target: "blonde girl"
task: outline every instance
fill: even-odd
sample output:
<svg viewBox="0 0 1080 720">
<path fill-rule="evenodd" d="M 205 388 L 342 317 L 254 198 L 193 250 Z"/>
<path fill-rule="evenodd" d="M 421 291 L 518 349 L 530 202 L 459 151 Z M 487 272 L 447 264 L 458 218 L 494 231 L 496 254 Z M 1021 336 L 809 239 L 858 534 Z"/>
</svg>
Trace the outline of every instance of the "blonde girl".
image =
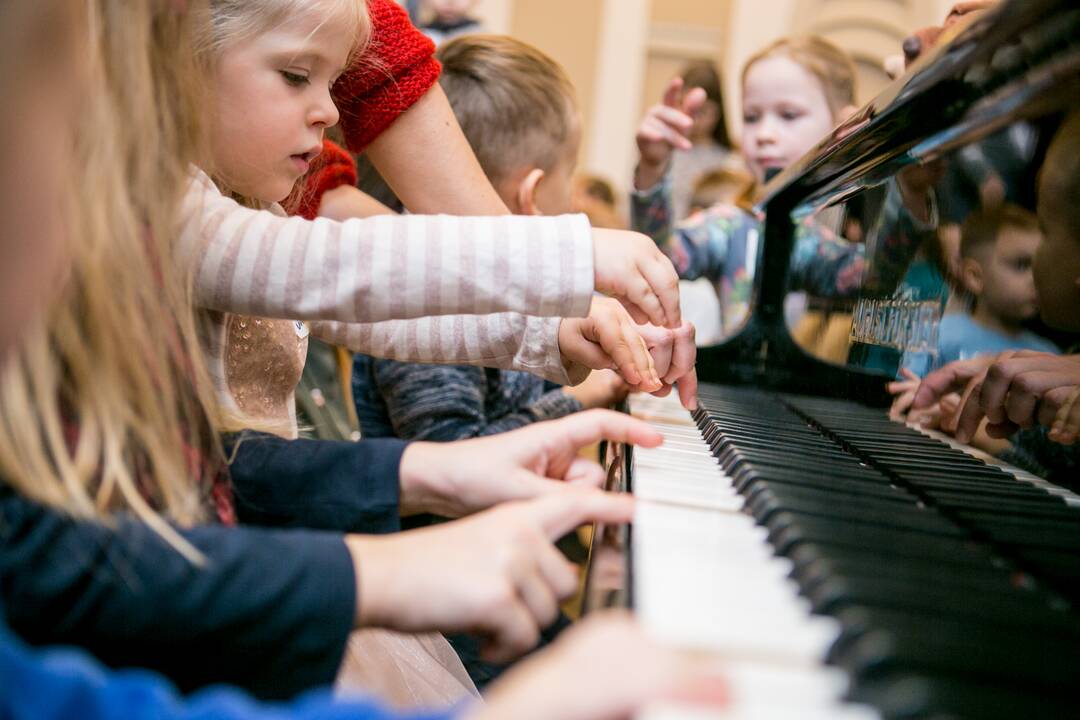
<svg viewBox="0 0 1080 720">
<path fill-rule="evenodd" d="M 89 13 L 86 79 L 99 91 L 80 95 L 80 131 L 73 139 L 61 134 L 47 145 L 62 148 L 73 157 L 70 187 L 64 196 L 74 232 L 64 272 L 53 278 L 59 293 L 5 367 L 0 390 L 0 466 L 6 481 L 27 497 L 83 517 L 99 517 L 118 509 L 130 509 L 193 559 L 197 554 L 154 509 L 185 525 L 207 519 L 214 495 L 218 455 L 212 433 L 214 401 L 190 310 L 189 273 L 169 262 L 188 165 L 196 158 L 198 130 L 189 120 L 198 116 L 197 76 L 179 13 L 158 13 L 145 2 L 123 7 L 104 1 L 100 12 Z"/>
<path fill-rule="evenodd" d="M 200 356 L 183 269 L 174 266 L 168 242 L 177 229 L 177 210 L 190 177 L 187 162 L 199 157 L 198 109 L 202 103 L 186 30 L 191 19 L 172 2 L 131 5 L 121 0 L 87 2 L 85 74 L 73 80 L 87 89 L 78 107 L 55 108 L 28 95 L 26 109 L 79 118 L 78 128 L 40 123 L 50 146 L 32 149 L 39 164 L 19 182 L 5 177 L 5 210 L 36 210 L 42 238 L 67 230 L 69 242 L 62 253 L 49 253 L 53 303 L 27 330 L 5 307 L 4 324 L 20 324 L 22 343 L 5 361 L 0 410 L 4 423 L 0 493 L 0 599 L 11 627 L 38 643 L 82 644 L 117 664 L 153 667 L 167 672 L 186 689 L 229 680 L 264 695 L 282 697 L 334 680 L 350 630 L 356 627 L 487 632 L 499 658 L 524 651 L 547 616 L 544 603 L 529 605 L 516 589 L 519 582 L 561 598 L 576 587 L 575 573 L 562 561 L 547 535 L 598 513 L 616 522 L 629 518 L 626 500 L 567 488 L 566 494 L 485 513 L 421 535 L 402 533 L 383 538 L 302 531 L 280 532 L 197 523 L 220 515 L 212 472 L 220 457 L 206 431 L 216 425 L 212 392 Z M 596 473 L 576 460 L 577 439 L 631 428 L 639 443 L 658 440 L 627 419 L 605 414 L 539 429 L 541 436 L 508 436 L 487 447 L 413 444 L 399 457 L 400 501 L 422 512 L 472 513 L 507 497 L 506 487 L 521 498 L 552 491 L 552 480 Z M 67 191 L 24 200 L 22 182 L 40 177 L 46 169 L 71 182 Z M 39 298 L 43 271 L 24 275 Z M 468 471 L 472 454 L 485 457 L 484 468 Z M 16 226 L 23 237 L 36 237 L 36 226 Z M 529 467 L 549 467 L 549 477 L 538 477 Z M 64 174 L 49 169 L 70 159 Z M 489 471 L 484 488 L 474 482 Z"/>
<path fill-rule="evenodd" d="M 83 177 L 70 150 L 76 115 L 80 134 L 93 133 L 98 141 L 106 140 L 99 127 L 86 124 L 86 108 L 73 106 L 77 88 L 90 100 L 110 88 L 90 71 L 108 69 L 94 62 L 71 37 L 88 25 L 69 2 L 44 1 L 0 6 L 0 58 L 6 66 L 24 70 L 0 77 L 0 93 L 23 112 L 0 114 L 0 139 L 7 162 L 0 171 L 0 243 L 6 261 L 0 269 L 0 352 L 6 366 L 13 345 L 24 340 L 28 323 L 37 322 L 43 300 L 64 283 L 47 283 L 68 268 L 68 259 L 81 263 L 79 207 L 58 213 L 56 203 L 74 190 L 74 183 Z M 0 716 L 51 719 L 69 717 L 76 706 L 81 717 L 153 716 L 163 718 L 316 718 L 348 716 L 373 720 L 397 717 L 371 701 L 350 703 L 309 695 L 295 705 L 260 706 L 232 690 L 219 690 L 187 700 L 163 679 L 147 672 L 115 675 L 80 653 L 32 650 L 11 635 L 4 620 L 26 609 L 9 603 L 0 617 L 0 678 L 17 683 L 20 691 L 0 693 Z M 439 716 L 426 712 L 423 717 L 465 718 L 574 716 L 585 720 L 627 713 L 668 693 L 685 697 L 695 686 L 709 689 L 714 702 L 722 697 L 722 688 L 697 670 L 650 643 L 626 619 L 591 620 L 590 626 L 531 663 L 495 689 L 490 706 L 472 706 Z M 123 566 L 123 584 L 140 587 L 147 602 L 181 588 L 159 585 L 143 558 L 146 553 L 161 559 L 151 534 L 118 555 L 119 530 L 113 539 L 99 529 L 94 542 L 67 550 L 77 555 L 109 550 L 112 562 Z M 12 555 L 27 538 L 19 535 L 21 518 L 4 487 L 0 489 L 4 560 L 4 590 L 21 586 Z M 147 16 L 133 12 L 131 4 L 89 3 L 93 28 L 100 28 L 98 12 L 131 25 Z M 596 682 L 593 668 L 612 669 L 641 674 L 631 693 Z M 109 599 L 93 592 L 101 586 L 79 584 L 80 612 Z M 142 638 L 155 657 L 176 652 L 154 632 Z M 141 137 L 167 142 L 153 130 L 152 115 L 126 119 L 134 125 L 148 121 Z M 63 524 L 58 521 L 40 541 L 44 548 L 61 542 Z M 137 47 L 128 47 L 111 70 L 142 60 Z M 544 697 L 551 683 L 575 690 L 566 697 Z M 37 571 L 46 575 L 52 568 L 41 556 Z M 56 477 L 42 476 L 42 485 L 58 485 Z M 167 22 L 160 26 L 173 33 L 183 28 Z M 34 484 L 21 477 L 17 486 L 28 489 Z M 85 276 L 73 266 L 68 277 Z M 112 568 L 102 566 L 95 575 L 107 574 Z M 31 424 L 38 418 L 32 414 L 21 419 Z M 198 574 L 187 573 L 189 582 L 198 582 Z M 123 258 L 112 269 L 123 272 Z M 159 612 L 164 606 L 150 606 L 148 612 Z M 177 11 L 177 5 L 169 2 L 166 11 Z M 261 660 L 248 654 L 249 665 Z M 135 234 L 145 238 L 145 226 Z M 121 613 L 125 625 L 133 619 Z M 117 154 L 98 159 L 118 160 Z"/>
<path fill-rule="evenodd" d="M 669 255 L 682 279 L 707 278 L 715 284 L 720 301 L 723 334 L 729 335 L 740 327 L 748 311 L 762 219 L 744 207 L 719 203 L 673 227 L 667 171 L 673 150 L 689 148 L 690 116 L 704 98 L 696 88 L 681 98 L 681 80 L 673 80 L 661 104 L 649 109 L 636 134 L 640 155 L 631 199 L 633 227 L 650 235 Z M 854 110 L 856 69 L 848 54 L 818 36 L 798 36 L 779 40 L 750 57 L 743 69 L 741 152 L 757 186 L 765 181 L 767 172 L 783 169 L 809 151 Z M 829 229 L 816 225 L 799 225 L 792 274 L 795 283 L 814 295 L 836 297 L 853 291 L 859 284 L 864 266 L 860 248 L 838 239 Z"/>
</svg>

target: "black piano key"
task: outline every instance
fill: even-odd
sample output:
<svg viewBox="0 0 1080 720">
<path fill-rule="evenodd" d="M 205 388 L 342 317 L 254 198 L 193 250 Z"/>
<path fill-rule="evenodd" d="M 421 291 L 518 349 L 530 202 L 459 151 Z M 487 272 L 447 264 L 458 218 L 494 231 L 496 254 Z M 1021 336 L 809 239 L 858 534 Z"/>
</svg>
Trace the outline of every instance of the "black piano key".
<svg viewBox="0 0 1080 720">
<path fill-rule="evenodd" d="M 847 607 L 858 606 L 899 609 L 941 616 L 993 621 L 1025 614 L 1035 614 L 1045 610 L 1046 606 L 1041 596 L 1031 596 L 1014 592 L 980 596 L 976 598 L 965 592 L 948 588 L 928 587 L 914 587 L 885 577 L 872 579 L 836 577 L 816 585 L 807 595 L 814 613 L 832 615 Z"/>
<path fill-rule="evenodd" d="M 875 629 L 855 639 L 830 657 L 830 661 L 850 671 L 857 681 L 893 673 L 923 673 L 1053 695 L 1063 695 L 1076 689 L 1076 668 L 1080 666 L 1080 650 L 1070 643 L 1042 634 L 988 635 L 984 640 L 964 632 L 930 634 L 920 632 L 914 627 L 890 629 Z"/>
<path fill-rule="evenodd" d="M 793 570 L 792 576 L 804 590 L 809 590 L 834 577 L 855 578 L 872 581 L 876 578 L 887 578 L 891 581 L 904 582 L 915 587 L 924 586 L 971 589 L 986 592 L 1011 592 L 1018 591 L 1042 594 L 1031 585 L 1018 585 L 1013 582 L 1012 574 L 1002 569 L 989 566 L 980 568 L 970 567 L 959 573 L 955 566 L 915 560 L 896 562 L 884 561 L 873 553 L 864 553 L 857 555 L 834 556 L 803 565 Z"/>
<path fill-rule="evenodd" d="M 857 681 L 849 695 L 851 700 L 876 706 L 886 720 L 956 720 L 960 718 L 975 720 L 1016 720 L 1020 718 L 1075 718 L 1075 699 L 992 686 L 982 683 L 907 673 L 895 673 L 882 678 Z"/>
<path fill-rule="evenodd" d="M 793 525 L 797 527 L 807 522 L 825 522 L 840 527 L 851 527 L 868 526 L 878 528 L 888 528 L 949 537 L 967 538 L 968 534 L 940 516 L 931 512 L 903 512 L 856 509 L 848 511 L 841 506 L 829 508 L 819 506 L 812 508 L 795 508 L 771 514 L 762 524 L 774 533 Z"/>
</svg>

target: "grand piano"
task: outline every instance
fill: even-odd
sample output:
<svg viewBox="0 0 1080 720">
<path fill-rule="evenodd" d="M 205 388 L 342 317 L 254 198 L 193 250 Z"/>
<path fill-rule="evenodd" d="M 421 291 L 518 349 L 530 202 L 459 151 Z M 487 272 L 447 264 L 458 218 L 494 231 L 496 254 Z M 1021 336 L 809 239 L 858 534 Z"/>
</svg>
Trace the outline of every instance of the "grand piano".
<svg viewBox="0 0 1080 720">
<path fill-rule="evenodd" d="M 757 200 L 766 217 L 757 257 L 750 317 L 727 340 L 699 352 L 700 408 L 691 414 L 670 398 L 633 397 L 628 409 L 663 432 L 666 444 L 655 450 L 611 444 L 604 449 L 610 489 L 632 492 L 639 498 L 633 526 L 596 527 L 586 575 L 585 609 L 628 606 L 655 637 L 676 646 L 706 651 L 721 662 L 734 694 L 730 718 L 1080 718 L 1080 495 L 950 440 L 888 419 L 885 384 L 902 366 L 924 371 L 933 364 L 941 314 L 964 311 L 964 299 L 947 280 L 958 225 L 979 205 L 1003 199 L 1033 208 L 1036 175 L 1050 138 L 1066 112 L 1080 105 L 1080 6 L 1067 0 L 1012 0 L 987 13 L 911 69 L 804 158 L 768 183 Z M 793 280 L 789 269 L 797 223 L 819 222 L 859 241 L 867 263 L 856 293 L 817 298 Z M 651 720 L 715 717 L 686 707 L 659 706 L 642 713 Z M 910 188 L 921 186 L 926 204 L 909 208 Z"/>
</svg>

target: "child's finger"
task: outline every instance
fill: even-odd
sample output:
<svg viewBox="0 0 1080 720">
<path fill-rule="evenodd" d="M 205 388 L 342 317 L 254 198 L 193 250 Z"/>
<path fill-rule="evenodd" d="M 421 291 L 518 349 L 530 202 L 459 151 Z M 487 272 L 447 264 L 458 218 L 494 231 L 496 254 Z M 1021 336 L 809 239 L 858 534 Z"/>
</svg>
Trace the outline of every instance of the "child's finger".
<svg viewBox="0 0 1080 720">
<path fill-rule="evenodd" d="M 679 106 L 682 95 L 683 87 L 683 79 L 676 75 L 669 83 L 663 95 L 662 101 L 664 105 L 675 108 Z"/>
<path fill-rule="evenodd" d="M 682 111 L 688 115 L 693 115 L 698 109 L 702 107 L 707 99 L 707 95 L 704 89 L 700 88 L 694 88 L 684 94 L 681 106 Z"/>
<path fill-rule="evenodd" d="M 972 380 L 966 388 L 961 401 L 959 411 L 955 419 L 955 436 L 961 443 L 969 443 L 984 416 L 983 408 L 980 401 L 983 385 L 983 378 L 979 377 Z"/>
<path fill-rule="evenodd" d="M 684 132 L 665 120 L 651 116 L 643 120 L 638 131 L 638 139 L 653 142 L 663 142 L 678 149 L 689 150 L 693 145 Z"/>
<path fill-rule="evenodd" d="M 655 106 L 652 117 L 665 125 L 682 133 L 689 131 L 693 125 L 693 119 L 687 114 L 677 108 L 664 106 Z"/>
<path fill-rule="evenodd" d="M 651 323 L 662 327 L 666 325 L 666 320 L 664 308 L 660 298 L 654 290 L 653 286 L 643 274 L 630 282 L 626 295 L 629 301 L 639 312 L 645 315 L 644 323 Z M 626 306 L 633 318 L 634 312 L 630 306 Z"/>
<path fill-rule="evenodd" d="M 653 324 L 675 330 L 682 324 L 681 315 L 678 276 L 670 260 L 657 249 L 651 256 L 639 262 L 638 268 L 648 285 L 650 293 L 660 305 L 660 309 L 655 318 Z"/>
<path fill-rule="evenodd" d="M 1068 397 L 1058 410 L 1049 434 L 1050 439 L 1061 444 L 1070 445 L 1074 443 L 1080 435 L 1080 386 L 1075 386 Z"/>
<path fill-rule="evenodd" d="M 635 354 L 634 343 L 626 338 L 621 330 L 621 324 L 613 320 L 586 323 L 583 329 L 583 337 L 600 348 L 602 352 L 610 361 L 622 378 L 632 385 L 636 385 L 648 379 L 648 361 Z"/>
<path fill-rule="evenodd" d="M 698 382 L 695 368 L 691 370 L 679 378 L 677 385 L 680 402 L 685 409 L 692 411 L 697 409 L 697 396 Z"/>
<path fill-rule="evenodd" d="M 921 378 L 915 373 L 907 368 L 902 368 L 900 372 L 907 380 L 917 382 L 915 383 L 921 382 Z"/>
<path fill-rule="evenodd" d="M 656 360 L 651 353 L 647 344 L 634 327 L 628 316 L 621 326 L 623 336 L 633 352 L 635 361 L 642 370 L 641 375 L 643 379 L 647 379 L 652 389 L 662 384 L 656 368 Z"/>
</svg>

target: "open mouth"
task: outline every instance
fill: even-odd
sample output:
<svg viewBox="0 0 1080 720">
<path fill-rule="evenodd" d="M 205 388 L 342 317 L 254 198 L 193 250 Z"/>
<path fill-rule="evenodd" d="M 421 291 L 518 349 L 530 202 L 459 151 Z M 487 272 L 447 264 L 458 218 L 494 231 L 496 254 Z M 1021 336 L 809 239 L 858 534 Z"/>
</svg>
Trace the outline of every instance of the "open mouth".
<svg viewBox="0 0 1080 720">
<path fill-rule="evenodd" d="M 321 154 L 321 147 L 318 149 L 309 151 L 304 153 L 294 154 L 290 156 L 294 163 L 301 173 L 306 173 L 310 167 L 311 163 Z"/>
</svg>

